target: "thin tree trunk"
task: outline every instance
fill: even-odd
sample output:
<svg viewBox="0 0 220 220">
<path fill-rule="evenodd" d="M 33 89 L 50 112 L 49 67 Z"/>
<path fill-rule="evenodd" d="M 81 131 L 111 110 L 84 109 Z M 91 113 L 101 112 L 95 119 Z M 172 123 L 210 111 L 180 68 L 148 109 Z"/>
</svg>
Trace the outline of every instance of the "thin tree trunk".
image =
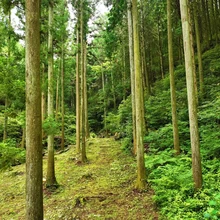
<svg viewBox="0 0 220 220">
<path fill-rule="evenodd" d="M 61 134 L 62 138 L 61 136 L 61 150 L 64 150 L 65 132 L 64 134 L 64 116 L 65 112 L 64 105 L 64 42 L 62 38 L 62 43 L 61 60 L 61 111 L 62 119 Z"/>
<path fill-rule="evenodd" d="M 54 112 L 53 93 L 53 37 L 52 33 L 53 21 L 53 1 L 51 0 L 49 3 L 49 27 L 48 46 L 48 117 L 53 119 L 54 117 Z M 48 155 L 47 172 L 46 185 L 49 187 L 55 185 L 57 185 L 57 183 L 55 175 L 54 153 L 54 134 L 49 134 L 48 137 Z"/>
<path fill-rule="evenodd" d="M 143 111 L 142 113 L 143 107 L 143 94 L 142 96 L 143 91 L 141 77 L 141 73 L 140 52 L 139 40 L 138 19 L 137 0 L 132 0 L 132 10 L 133 24 L 134 56 L 135 81 L 135 97 L 136 103 L 135 101 L 136 122 L 136 137 L 137 143 L 136 141 L 137 147 L 137 179 L 136 186 L 138 189 L 142 189 L 145 187 L 146 175 L 144 156 L 143 135 Z"/>
<path fill-rule="evenodd" d="M 57 76 L 56 93 L 56 108 L 55 113 L 56 111 L 56 116 L 55 117 L 57 121 L 58 119 L 58 114 L 60 109 L 59 108 L 60 103 L 59 102 L 59 91 L 60 87 L 59 89 L 60 80 L 61 64 L 62 61 L 60 59 L 60 70 L 58 67 Z"/>
<path fill-rule="evenodd" d="M 84 36 L 84 32 L 83 28 L 84 24 L 83 19 L 84 18 L 83 13 L 83 0 L 81 0 L 80 3 L 80 13 L 81 11 L 80 18 L 80 25 L 81 39 L 80 43 L 81 49 L 81 93 L 82 91 L 81 100 L 82 107 L 81 110 L 82 114 L 81 112 L 82 124 L 82 146 L 81 159 L 83 163 L 85 163 L 87 159 L 86 156 L 86 134 L 85 125 L 86 127 L 85 120 L 85 94 L 84 96 L 85 91 L 84 80 L 85 82 L 84 73 Z"/>
<path fill-rule="evenodd" d="M 106 102 L 105 87 L 105 76 L 102 65 L 101 63 L 102 78 L 102 83 L 103 97 L 103 117 L 104 125 L 104 129 L 106 132 L 105 128 L 106 130 L 106 118 L 107 114 L 106 109 Z"/>
<path fill-rule="evenodd" d="M 8 37 L 8 53 L 7 64 L 6 81 L 9 76 L 8 77 L 8 73 L 10 73 L 11 63 L 10 65 L 11 53 L 11 36 L 10 32 L 12 27 L 11 26 L 11 8 L 9 8 L 8 15 L 8 24 L 9 28 Z M 7 111 L 9 106 L 9 97 L 7 92 L 6 90 L 5 101 L 5 105 L 4 122 L 4 127 L 3 138 L 3 142 L 5 142 L 7 138 L 8 122 L 8 115 Z M 8 86 L 11 86 L 9 85 L 8 84 L 7 82 L 7 85 Z"/>
<path fill-rule="evenodd" d="M 79 154 L 80 150 L 80 131 L 81 133 L 80 124 L 81 119 L 80 114 L 81 110 L 80 97 L 80 77 L 79 68 L 80 60 L 80 56 L 79 39 L 79 23 L 78 21 L 77 28 L 77 42 L 76 42 L 78 49 L 77 47 L 76 62 L 76 150 Z"/>
<path fill-rule="evenodd" d="M 26 49 L 25 55 L 26 59 L 25 63 L 26 65 L 26 220 L 43 220 L 43 212 L 42 169 L 42 131 L 41 108 L 41 91 L 40 68 L 40 7 L 39 0 L 32 1 L 30 0 L 26 0 Z"/>
<path fill-rule="evenodd" d="M 116 96 L 115 91 L 114 78 L 113 72 L 111 69 L 111 74 L 112 88 L 113 99 L 114 105 L 114 110 L 116 110 Z"/>
<path fill-rule="evenodd" d="M 130 64 L 131 90 L 132 107 L 132 111 L 133 135 L 133 154 L 135 155 L 137 154 L 136 135 L 136 120 L 135 101 L 135 81 L 134 62 L 134 54 L 133 35 L 133 31 L 132 12 L 132 5 L 131 0 L 127 0 L 127 10 L 128 24 L 128 28 L 129 46 L 129 52 Z"/>
<path fill-rule="evenodd" d="M 171 0 L 167 0 L 167 21 L 168 39 L 168 45 L 169 59 L 169 63 L 170 81 L 171 101 L 172 113 L 172 117 L 173 133 L 173 137 L 174 149 L 176 153 L 176 154 L 180 154 L 179 135 L 178 126 L 178 122 L 176 108 L 176 90 L 175 85 L 174 70 L 173 51 L 173 43 L 172 28 L 171 9 Z"/>
<path fill-rule="evenodd" d="M 199 76 L 200 95 L 201 99 L 203 96 L 204 90 L 203 92 L 204 85 L 203 70 L 202 59 L 202 55 L 200 39 L 200 33 L 198 19 L 198 12 L 197 14 L 198 10 L 197 11 L 198 7 L 197 5 L 198 3 L 196 0 L 194 3 L 194 10 L 193 8 L 194 16 L 195 29 L 196 39 L 197 50 L 198 60 Z"/>
<path fill-rule="evenodd" d="M 25 129 L 26 131 L 25 127 L 22 127 L 22 134 L 21 147 L 23 150 L 25 147 L 25 142 L 26 134 Z"/>
<path fill-rule="evenodd" d="M 83 45 L 85 45 L 84 48 L 84 93 L 85 109 L 85 123 L 86 129 L 85 127 L 86 133 L 86 138 L 87 140 L 90 136 L 89 129 L 88 114 L 88 107 L 87 92 L 87 79 L 86 74 L 87 76 L 86 72 L 87 74 L 87 52 L 86 43 Z"/>
<path fill-rule="evenodd" d="M 163 80 L 164 77 L 164 73 L 163 60 L 162 45 L 161 41 L 161 37 L 159 27 L 159 17 L 158 19 L 158 25 L 157 23 L 158 29 L 158 39 L 159 53 L 160 66 L 161 72 L 161 76 Z"/>
<path fill-rule="evenodd" d="M 192 166 L 193 174 L 195 189 L 198 189 L 202 187 L 202 173 L 201 164 L 200 151 L 199 134 L 198 127 L 197 110 L 196 99 L 194 79 L 193 72 L 192 52 L 190 30 L 190 24 L 188 12 L 188 1 L 186 0 L 180 0 L 181 15 L 183 34 L 183 38 L 185 61 L 186 77 L 187 85 L 188 107 L 189 111 L 190 133 L 191 144 L 192 154 Z"/>
</svg>

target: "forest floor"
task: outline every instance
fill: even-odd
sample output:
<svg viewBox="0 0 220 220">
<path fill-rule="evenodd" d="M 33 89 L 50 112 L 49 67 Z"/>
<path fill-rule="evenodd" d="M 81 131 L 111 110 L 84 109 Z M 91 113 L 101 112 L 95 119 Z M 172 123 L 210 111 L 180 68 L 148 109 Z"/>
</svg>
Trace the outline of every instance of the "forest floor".
<svg viewBox="0 0 220 220">
<path fill-rule="evenodd" d="M 60 186 L 57 189 L 49 190 L 44 186 L 44 219 L 51 220 L 63 219 L 64 220 L 85 220 L 87 219 L 102 220 L 114 219 L 119 220 L 157 220 L 159 216 L 153 203 L 152 198 L 153 194 L 152 190 L 148 188 L 141 192 L 134 189 L 136 174 L 136 165 L 134 157 L 123 151 L 120 147 L 120 141 L 117 142 L 110 138 L 95 138 L 88 141 L 87 152 L 88 163 L 84 164 L 81 163 L 75 151 L 75 146 L 72 146 L 68 152 L 55 155 L 56 169 L 56 174 L 57 180 Z M 0 220 L 4 220 L 17 219 L 21 220 L 25 219 L 25 164 L 13 167 L 11 170 L 0 173 Z M 44 179 L 46 175 L 46 155 L 44 161 Z"/>
</svg>

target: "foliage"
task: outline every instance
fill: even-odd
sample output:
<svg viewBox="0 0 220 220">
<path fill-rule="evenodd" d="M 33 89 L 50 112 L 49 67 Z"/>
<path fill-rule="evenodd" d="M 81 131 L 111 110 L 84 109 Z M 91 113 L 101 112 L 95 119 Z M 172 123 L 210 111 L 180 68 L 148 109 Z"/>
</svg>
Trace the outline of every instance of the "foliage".
<svg viewBox="0 0 220 220">
<path fill-rule="evenodd" d="M 25 162 L 25 150 L 20 148 L 18 148 L 17 149 L 15 140 L 9 139 L 8 139 L 6 143 L 0 143 L 0 170 L 4 170 L 10 167 L 11 166 L 17 165 Z"/>
<path fill-rule="evenodd" d="M 169 150 L 165 150 L 155 154 L 145 155 L 145 164 L 149 174 L 148 177 L 148 181 L 152 186 L 155 191 L 154 199 L 156 203 L 161 209 L 161 213 L 166 216 L 170 219 L 202 219 L 204 213 L 207 208 L 210 213 L 213 209 L 208 208 L 208 201 L 212 199 L 214 193 L 219 192 L 220 181 L 219 180 L 219 174 L 216 173 L 220 166 L 216 161 L 203 162 L 204 187 L 201 191 L 195 192 L 193 187 L 191 165 L 191 159 L 190 155 L 182 155 L 175 157 L 173 156 L 174 152 Z M 216 204 L 216 208 L 218 207 Z"/>
<path fill-rule="evenodd" d="M 209 203 L 209 207 L 208 207 L 206 212 L 204 214 L 204 218 L 207 219 L 219 219 L 220 217 L 220 194 L 216 194 L 213 199 L 214 200 L 210 200 Z"/>
<path fill-rule="evenodd" d="M 54 117 L 47 117 L 44 121 L 42 126 L 45 133 L 45 134 L 50 135 L 55 135 L 59 132 L 59 128 L 60 128 L 59 124 L 55 119 Z"/>
<path fill-rule="evenodd" d="M 153 90 L 153 94 L 146 103 L 147 115 L 149 123 L 150 132 L 144 139 L 149 147 L 148 153 L 145 157 L 145 162 L 148 172 L 148 180 L 155 192 L 154 198 L 157 205 L 160 207 L 161 213 L 169 219 L 219 219 L 219 192 L 220 184 L 219 171 L 220 165 L 219 161 L 220 153 L 220 138 L 219 134 L 220 120 L 220 107 L 219 74 L 217 78 L 216 72 L 219 73 L 218 64 L 213 61 L 219 58 L 219 54 L 217 51 L 218 46 L 203 55 L 204 59 L 206 76 L 205 81 L 205 97 L 199 102 L 198 111 L 198 115 L 200 134 L 200 149 L 202 157 L 203 175 L 203 188 L 199 191 L 195 192 L 192 180 L 190 140 L 189 133 L 188 112 L 187 108 L 184 72 L 182 65 L 178 67 L 175 73 L 177 90 L 177 100 L 178 124 L 182 154 L 178 156 L 174 157 L 173 146 L 172 128 L 170 114 L 170 110 L 167 109 L 170 102 L 168 81 L 165 79 L 157 82 Z"/>
<path fill-rule="evenodd" d="M 76 131 L 75 120 L 76 122 L 75 117 L 75 115 L 68 113 L 69 114 L 65 114 L 64 120 L 65 122 L 64 126 L 65 138 L 65 145 L 71 145 L 75 143 L 75 135 Z"/>
</svg>

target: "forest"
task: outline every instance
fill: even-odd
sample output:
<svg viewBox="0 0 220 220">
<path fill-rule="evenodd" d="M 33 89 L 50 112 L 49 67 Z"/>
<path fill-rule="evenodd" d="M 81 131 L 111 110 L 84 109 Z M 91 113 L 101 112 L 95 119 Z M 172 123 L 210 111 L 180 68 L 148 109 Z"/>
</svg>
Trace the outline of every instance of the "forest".
<svg viewBox="0 0 220 220">
<path fill-rule="evenodd" d="M 220 0 L 36 0 L 1 0 L 0 5 L 0 169 L 0 219 L 54 220 L 58 219 L 71 220 L 82 219 L 153 220 L 184 220 L 220 219 L 220 20 Z"/>
</svg>

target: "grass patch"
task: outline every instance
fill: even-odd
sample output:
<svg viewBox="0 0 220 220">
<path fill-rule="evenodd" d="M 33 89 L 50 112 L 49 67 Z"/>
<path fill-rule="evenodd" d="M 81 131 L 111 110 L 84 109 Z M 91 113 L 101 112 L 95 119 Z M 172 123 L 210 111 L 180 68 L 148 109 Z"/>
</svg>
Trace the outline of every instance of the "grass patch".
<svg viewBox="0 0 220 220">
<path fill-rule="evenodd" d="M 71 219 L 98 219 L 102 220 L 107 219 L 159 219 L 152 200 L 153 193 L 150 189 L 143 192 L 134 191 L 134 182 L 136 179 L 136 163 L 134 158 L 121 150 L 119 142 L 107 138 L 99 139 L 96 138 L 89 141 L 87 151 L 88 162 L 84 164 L 79 163 L 79 155 L 76 154 L 74 147 L 64 153 L 55 155 L 56 169 L 56 176 L 59 186 L 55 191 L 44 188 L 44 217 L 46 220 Z M 0 202 L 1 208 L 0 213 L 1 219 L 24 219 L 25 213 L 25 165 L 20 165 L 12 168 L 14 169 L 0 174 L 0 188 L 5 190 L 0 190 Z M 46 176 L 46 159 L 44 159 L 44 179 Z"/>
</svg>

